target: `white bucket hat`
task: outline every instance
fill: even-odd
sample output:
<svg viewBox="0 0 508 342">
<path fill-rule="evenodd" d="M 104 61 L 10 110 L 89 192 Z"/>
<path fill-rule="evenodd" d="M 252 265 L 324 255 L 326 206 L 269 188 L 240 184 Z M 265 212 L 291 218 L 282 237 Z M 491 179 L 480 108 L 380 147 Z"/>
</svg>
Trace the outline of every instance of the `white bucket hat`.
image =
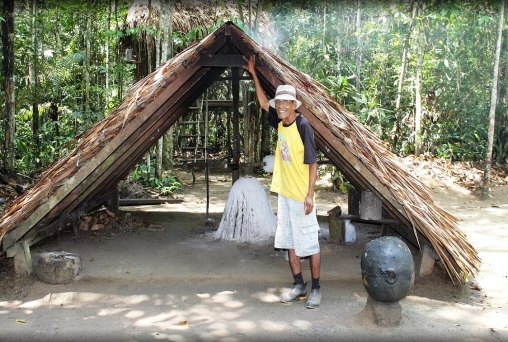
<svg viewBox="0 0 508 342">
<path fill-rule="evenodd" d="M 269 105 L 274 108 L 275 108 L 275 100 L 291 100 L 296 101 L 296 108 L 294 109 L 298 109 L 301 105 L 301 101 L 297 100 L 296 97 L 296 90 L 294 86 L 290 85 L 281 85 L 279 86 L 278 86 L 276 91 L 275 98 L 269 101 Z"/>
</svg>

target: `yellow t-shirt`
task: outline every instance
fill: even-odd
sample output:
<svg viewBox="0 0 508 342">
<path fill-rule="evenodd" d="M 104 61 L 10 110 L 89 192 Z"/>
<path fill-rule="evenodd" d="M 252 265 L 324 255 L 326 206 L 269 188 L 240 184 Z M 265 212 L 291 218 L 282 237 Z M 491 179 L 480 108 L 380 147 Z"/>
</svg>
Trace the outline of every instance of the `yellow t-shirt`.
<svg viewBox="0 0 508 342">
<path fill-rule="evenodd" d="M 295 120 L 290 126 L 284 126 L 282 122 L 278 122 L 278 138 L 275 156 L 274 168 L 271 189 L 272 191 L 292 199 L 303 202 L 307 194 L 309 185 L 309 165 L 304 163 L 304 145 Z"/>
</svg>

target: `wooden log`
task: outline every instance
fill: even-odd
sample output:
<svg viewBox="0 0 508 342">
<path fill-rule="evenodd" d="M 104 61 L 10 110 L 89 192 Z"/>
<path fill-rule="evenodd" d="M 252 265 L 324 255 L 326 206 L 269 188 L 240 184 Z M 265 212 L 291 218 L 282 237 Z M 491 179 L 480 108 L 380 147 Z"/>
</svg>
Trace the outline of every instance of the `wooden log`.
<svg viewBox="0 0 508 342">
<path fill-rule="evenodd" d="M 233 163 L 231 164 L 238 166 L 240 157 L 240 143 L 239 120 L 239 82 L 239 68 L 231 68 L 232 78 L 232 85 L 233 107 Z M 234 167 L 232 171 L 232 183 L 234 184 L 239 178 L 239 167 Z"/>
<path fill-rule="evenodd" d="M 183 200 L 181 199 L 156 199 L 144 198 L 141 198 L 137 199 L 120 199 L 119 201 L 119 205 L 122 206 L 128 206 L 149 205 L 172 204 L 178 204 L 183 202 Z"/>
</svg>

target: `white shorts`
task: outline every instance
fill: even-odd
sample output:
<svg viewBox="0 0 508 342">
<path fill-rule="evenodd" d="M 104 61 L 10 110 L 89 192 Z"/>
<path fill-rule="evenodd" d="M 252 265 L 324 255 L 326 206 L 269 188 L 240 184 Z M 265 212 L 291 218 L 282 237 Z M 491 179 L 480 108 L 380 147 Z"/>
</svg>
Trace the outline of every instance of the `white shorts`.
<svg viewBox="0 0 508 342">
<path fill-rule="evenodd" d="M 318 239 L 319 229 L 316 212 L 316 206 L 314 205 L 313 211 L 309 214 L 305 216 L 304 203 L 286 197 L 279 194 L 278 199 L 277 226 L 275 237 L 274 247 L 281 249 L 295 249 L 295 254 L 300 257 L 304 257 L 316 254 L 320 252 L 320 248 Z"/>
</svg>

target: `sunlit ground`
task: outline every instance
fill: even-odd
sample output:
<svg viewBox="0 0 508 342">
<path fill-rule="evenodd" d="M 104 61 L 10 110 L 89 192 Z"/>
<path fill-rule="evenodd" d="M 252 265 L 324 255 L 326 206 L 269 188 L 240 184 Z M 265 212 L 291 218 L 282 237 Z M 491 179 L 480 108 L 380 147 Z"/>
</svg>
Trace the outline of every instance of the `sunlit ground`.
<svg viewBox="0 0 508 342">
<path fill-rule="evenodd" d="M 48 285 L 38 281 L 14 294 L 0 295 L 0 340 L 90 340 L 159 340 L 182 341 L 208 340 L 233 341 L 256 340 L 365 340 L 380 339 L 388 341 L 425 340 L 459 340 L 468 341 L 508 339 L 508 269 L 505 264 L 508 257 L 508 227 L 505 219 L 508 215 L 508 204 L 498 198 L 485 204 L 467 196 L 444 204 L 462 219 L 460 224 L 483 258 L 482 273 L 474 280 L 482 287 L 482 291 L 471 290 L 469 285 L 454 287 L 440 275 L 418 280 L 411 294 L 401 301 L 402 321 L 398 327 L 382 328 L 363 319 L 367 296 L 362 284 L 359 262 L 365 239 L 344 247 L 323 243 L 322 255 L 323 263 L 321 279 L 323 302 L 319 309 L 307 310 L 302 302 L 285 305 L 279 303 L 279 296 L 290 288 L 291 281 L 287 264 L 282 253 L 273 250 L 270 243 L 258 245 L 216 241 L 204 225 L 202 186 L 196 186 L 196 190 L 186 197 L 184 209 L 168 205 L 129 209 L 134 215 L 162 226 L 162 230 L 131 232 L 109 239 L 89 239 L 85 237 L 75 240 L 70 233 L 39 247 L 44 250 L 62 250 L 79 253 L 83 262 L 82 272 L 74 283 L 67 285 Z M 225 199 L 223 194 L 213 196 L 212 214 L 221 212 Z M 309 280 L 308 261 L 302 263 L 305 278 Z M 229 183 L 222 182 L 220 186 L 228 190 Z"/>
</svg>

